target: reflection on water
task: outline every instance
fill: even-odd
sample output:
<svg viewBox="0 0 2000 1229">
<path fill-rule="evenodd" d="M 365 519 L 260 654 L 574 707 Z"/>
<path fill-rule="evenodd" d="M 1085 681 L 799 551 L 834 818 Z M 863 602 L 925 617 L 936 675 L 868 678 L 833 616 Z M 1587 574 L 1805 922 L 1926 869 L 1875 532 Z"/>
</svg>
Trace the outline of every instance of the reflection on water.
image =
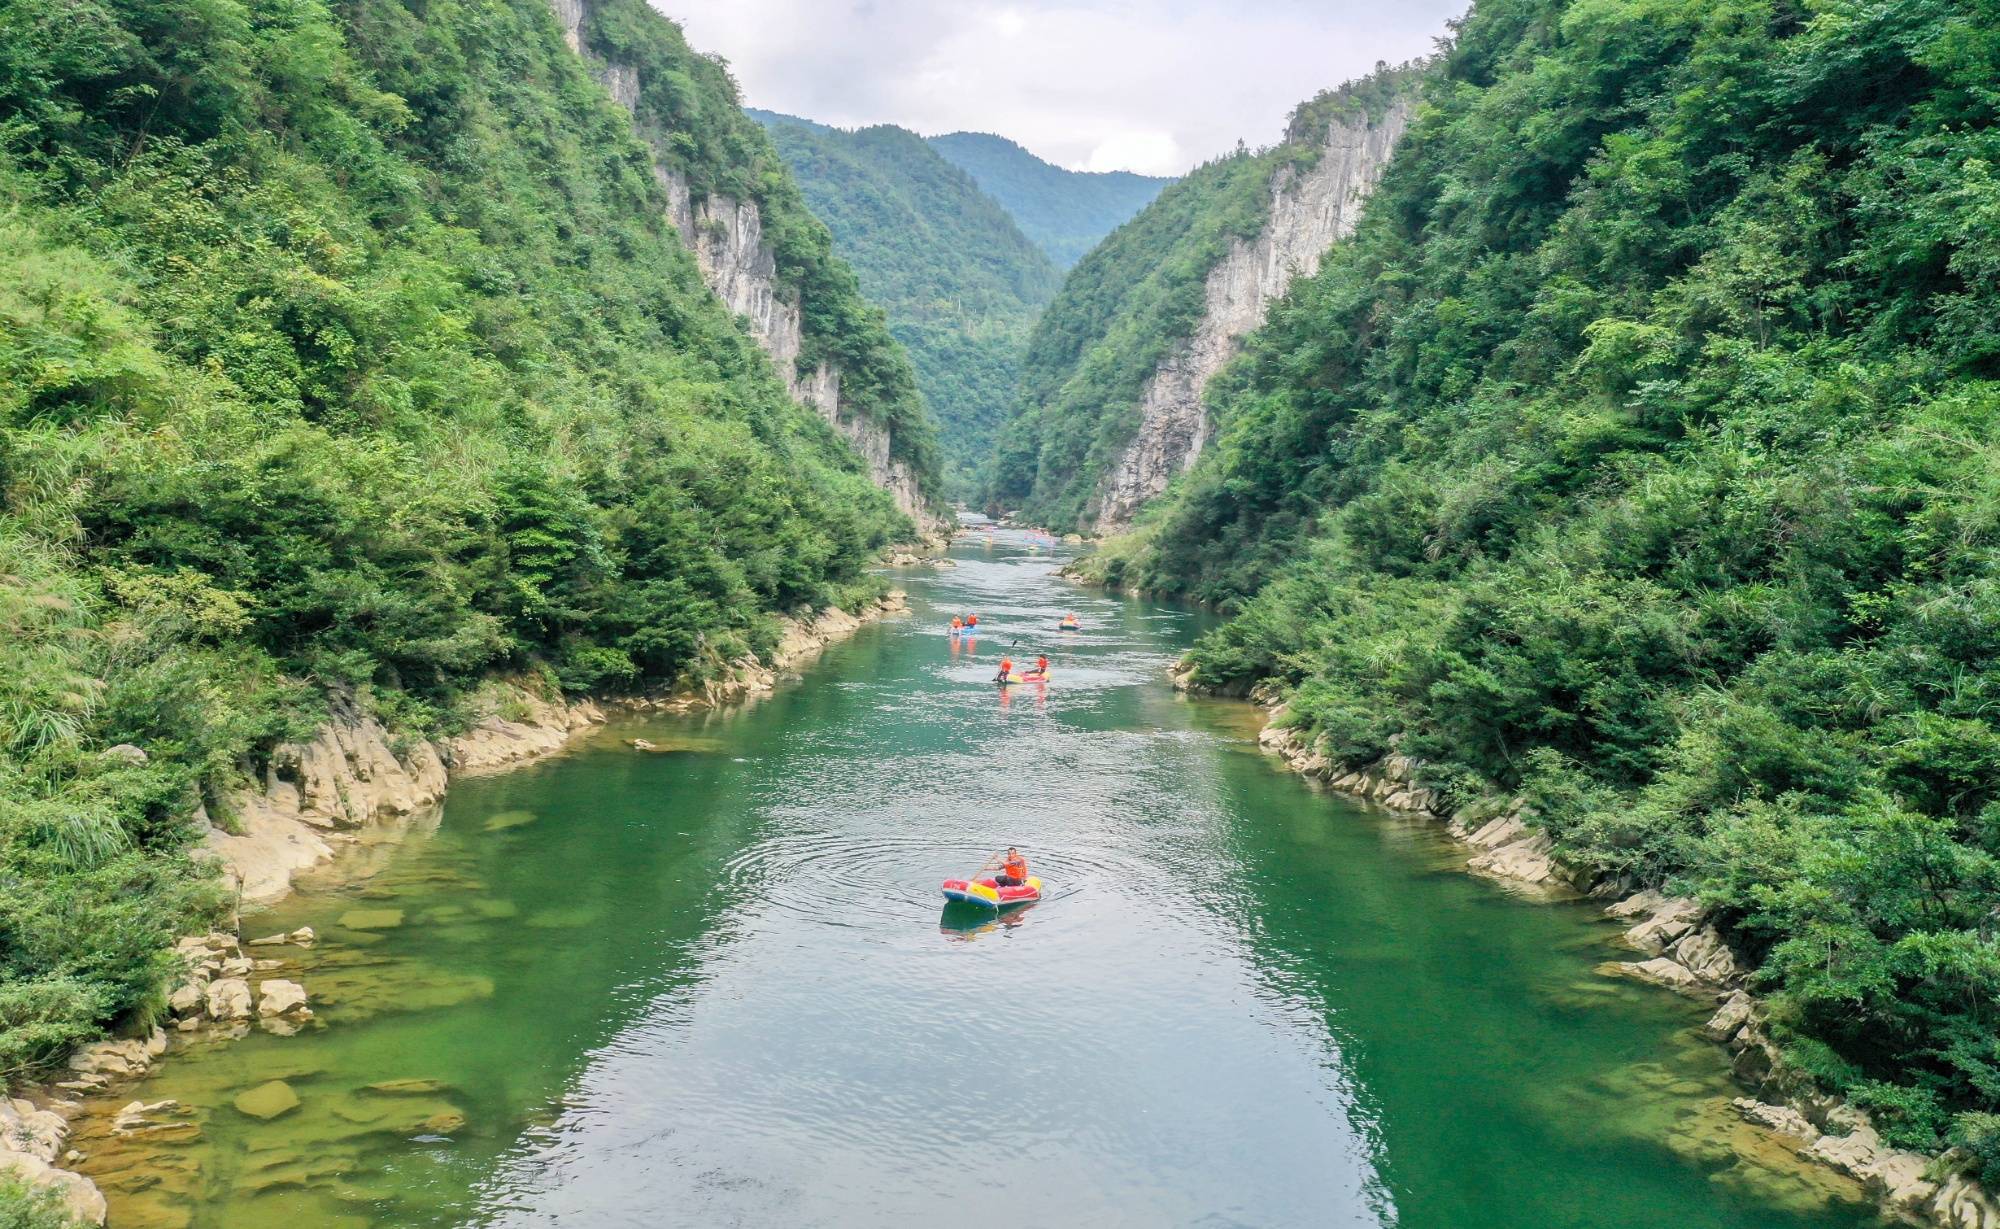
<svg viewBox="0 0 2000 1229">
<path fill-rule="evenodd" d="M 1253 710 L 1176 698 L 1161 676 L 1200 618 L 1147 603 L 1081 594 L 1053 577 L 1057 554 L 1003 533 L 962 544 L 958 569 L 905 573 L 914 612 L 833 649 L 805 683 L 742 711 L 645 720 L 602 732 L 559 761 L 457 784 L 443 816 L 346 860 L 324 884 L 250 923 L 258 933 L 315 926 L 320 946 L 261 950 L 309 987 L 317 1014 L 302 1035 L 196 1045 L 138 1088 L 158 1129 L 122 1135 L 102 1116 L 79 1144 L 114 1203 L 114 1225 L 300 1229 L 305 1226 L 883 1225 L 1030 1212 L 1045 1225 L 1784 1228 L 1860 1225 L 1853 1192 L 1733 1119 L 1721 1053 L 1692 1036 L 1696 1007 L 1593 974 L 1612 932 L 1583 907 L 1529 906 L 1467 876 L 1433 825 L 1362 814 L 1307 787 L 1255 752 Z M 1047 897 L 1016 912 L 942 909 L 937 885 L 1009 844 L 1029 854 Z M 994 687 L 1000 653 L 1027 661 L 1053 659 L 1046 686 Z M 979 612 L 979 638 L 946 635 L 951 614 Z M 1074 608 L 1083 631 L 1053 629 Z"/>
</svg>

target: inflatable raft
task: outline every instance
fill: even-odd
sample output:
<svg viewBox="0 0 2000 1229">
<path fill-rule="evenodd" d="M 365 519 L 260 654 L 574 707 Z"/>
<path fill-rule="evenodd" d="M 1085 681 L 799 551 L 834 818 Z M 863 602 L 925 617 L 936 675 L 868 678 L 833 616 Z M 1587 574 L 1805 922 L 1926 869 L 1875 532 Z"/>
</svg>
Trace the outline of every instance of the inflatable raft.
<svg viewBox="0 0 2000 1229">
<path fill-rule="evenodd" d="M 1000 886 L 991 878 L 982 878 L 969 881 L 962 879 L 945 880 L 942 886 L 943 895 L 951 901 L 992 909 L 999 909 L 1032 903 L 1041 899 L 1041 882 L 1038 877 L 1030 876 L 1021 885 Z"/>
</svg>

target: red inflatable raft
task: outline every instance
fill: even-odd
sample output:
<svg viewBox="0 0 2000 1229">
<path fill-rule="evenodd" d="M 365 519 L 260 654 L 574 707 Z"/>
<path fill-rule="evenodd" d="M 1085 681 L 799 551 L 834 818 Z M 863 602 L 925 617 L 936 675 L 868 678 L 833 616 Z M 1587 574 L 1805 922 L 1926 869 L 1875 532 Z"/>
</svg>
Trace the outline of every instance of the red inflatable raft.
<svg viewBox="0 0 2000 1229">
<path fill-rule="evenodd" d="M 1041 882 L 1038 877 L 1030 876 L 1021 885 L 999 886 L 993 878 L 982 878 L 969 881 L 962 879 L 945 880 L 942 886 L 943 895 L 949 900 L 994 909 L 1032 903 L 1041 899 Z"/>
</svg>

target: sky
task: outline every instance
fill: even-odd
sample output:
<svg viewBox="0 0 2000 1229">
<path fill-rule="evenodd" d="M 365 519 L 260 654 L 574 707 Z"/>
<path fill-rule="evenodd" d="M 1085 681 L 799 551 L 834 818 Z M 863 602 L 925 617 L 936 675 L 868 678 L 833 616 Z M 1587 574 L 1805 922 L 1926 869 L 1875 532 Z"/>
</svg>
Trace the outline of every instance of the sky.
<svg viewBox="0 0 2000 1229">
<path fill-rule="evenodd" d="M 1051 162 L 1074 169 L 1177 174 L 1244 141 L 1253 147 L 1275 142 L 1292 107 L 1320 91 L 1369 72 L 1377 61 L 1398 62 L 1429 53 L 1465 0 L 849 0 L 650 0 L 682 24 L 695 48 L 729 60 L 748 104 L 846 127 L 891 122 L 927 135 L 960 130 L 999 132 Z"/>
</svg>

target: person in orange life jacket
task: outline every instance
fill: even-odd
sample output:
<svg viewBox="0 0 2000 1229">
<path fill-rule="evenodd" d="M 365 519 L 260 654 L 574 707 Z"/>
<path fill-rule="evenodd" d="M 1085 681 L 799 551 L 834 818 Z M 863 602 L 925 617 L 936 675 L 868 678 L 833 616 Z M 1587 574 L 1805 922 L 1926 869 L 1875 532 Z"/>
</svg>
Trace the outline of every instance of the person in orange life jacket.
<svg viewBox="0 0 2000 1229">
<path fill-rule="evenodd" d="M 1003 654 L 995 681 L 1003 683 L 1009 681 L 1011 677 L 1013 664 L 1009 655 Z"/>
<path fill-rule="evenodd" d="M 975 614 L 968 614 L 965 621 L 965 625 L 968 630 L 976 629 L 978 622 L 978 616 Z"/>
<path fill-rule="evenodd" d="M 1034 673 L 1045 679 L 1047 677 L 1049 669 L 1049 662 L 1045 654 L 1038 657 Z"/>
<path fill-rule="evenodd" d="M 955 615 L 951 622 L 951 631 L 955 633 L 962 631 L 964 626 L 963 618 Z"/>
<path fill-rule="evenodd" d="M 1017 848 L 1009 847 L 1001 861 L 999 872 L 993 877 L 996 885 L 1004 887 L 1019 886 L 1025 883 L 1028 875 L 1028 863 L 1024 856 L 1020 855 Z"/>
</svg>

